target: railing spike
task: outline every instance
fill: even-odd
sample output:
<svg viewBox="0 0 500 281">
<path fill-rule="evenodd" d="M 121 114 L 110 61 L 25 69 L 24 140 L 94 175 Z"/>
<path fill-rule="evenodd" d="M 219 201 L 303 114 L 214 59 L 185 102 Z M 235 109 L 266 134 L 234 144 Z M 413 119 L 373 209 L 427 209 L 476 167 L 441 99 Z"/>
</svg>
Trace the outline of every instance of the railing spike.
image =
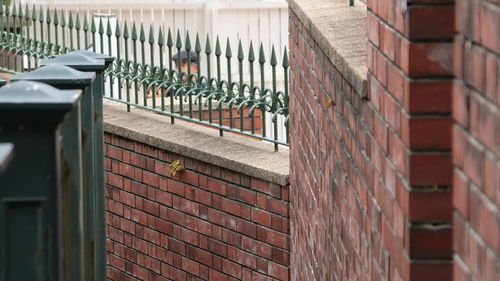
<svg viewBox="0 0 500 281">
<path fill-rule="evenodd" d="M 242 45 L 241 39 L 239 40 L 238 51 L 238 60 L 240 60 L 240 61 L 244 59 L 244 53 Z"/>
<path fill-rule="evenodd" d="M 141 41 L 139 42 L 144 42 L 146 41 L 145 30 L 144 32 L 144 27 L 143 23 L 141 23 L 140 36 L 139 40 Z"/>
<path fill-rule="evenodd" d="M 86 33 L 89 29 L 88 17 L 86 15 L 84 18 L 84 19 L 83 29 Z"/>
<path fill-rule="evenodd" d="M 15 3 L 12 5 L 12 14 L 11 12 L 12 17 L 16 17 L 17 15 L 17 11 Z"/>
<path fill-rule="evenodd" d="M 45 16 L 45 13 L 44 13 L 42 8 L 40 8 L 39 15 L 39 21 L 40 23 L 44 22 L 45 18 L 44 20 Z"/>
<path fill-rule="evenodd" d="M 173 45 L 173 40 L 171 32 L 171 31 L 170 27 L 168 30 L 167 39 L 167 45 L 168 47 L 172 47 Z"/>
<path fill-rule="evenodd" d="M 70 29 L 74 28 L 74 24 L 73 15 L 71 11 L 70 10 L 69 17 L 68 26 Z"/>
<path fill-rule="evenodd" d="M 230 58 L 232 57 L 232 53 L 230 43 L 229 38 L 227 38 L 226 47 L 226 55 L 225 53 L 226 58 Z"/>
<path fill-rule="evenodd" d="M 29 8 L 28 3 L 26 3 L 25 8 L 25 18 L 26 20 L 30 20 L 31 18 L 31 14 Z"/>
<path fill-rule="evenodd" d="M 64 11 L 62 11 L 61 18 L 61 26 L 64 27 L 66 26 L 66 21 Z"/>
<path fill-rule="evenodd" d="M 205 52 L 208 55 L 212 53 L 211 45 L 210 43 L 210 39 L 208 35 L 206 37 Z"/>
<path fill-rule="evenodd" d="M 104 33 L 104 27 L 102 19 L 102 17 L 100 17 L 99 20 L 99 25 L 98 29 L 99 27 L 98 32 L 101 35 L 105 34 Z"/>
<path fill-rule="evenodd" d="M 6 3 L 5 10 L 5 15 L 10 15 L 10 3 Z"/>
<path fill-rule="evenodd" d="M 111 21 L 108 20 L 107 25 L 106 35 L 108 36 L 112 36 L 113 34 L 111 26 Z"/>
<path fill-rule="evenodd" d="M 250 41 L 249 52 L 248 60 L 251 62 L 254 62 L 255 60 L 255 56 L 254 52 L 253 43 L 254 42 Z"/>
<path fill-rule="evenodd" d="M 195 52 L 200 53 L 202 49 L 201 50 L 201 45 L 199 37 L 199 35 L 200 34 L 196 33 L 195 49 Z"/>
<path fill-rule="evenodd" d="M 33 5 L 31 19 L 34 21 L 38 20 L 37 19 L 37 11 L 34 3 Z"/>
<path fill-rule="evenodd" d="M 160 26 L 159 31 L 158 38 L 158 42 L 157 42 L 160 47 L 165 45 L 164 37 L 162 28 Z"/>
<path fill-rule="evenodd" d="M 51 16 L 49 7 L 47 7 L 46 11 L 46 15 L 45 22 L 48 24 L 52 23 L 51 22 Z"/>
<path fill-rule="evenodd" d="M 287 46 L 286 48 L 285 46 L 283 58 L 283 62 L 282 66 L 285 68 L 288 68 L 290 66 L 288 56 Z"/>
<path fill-rule="evenodd" d="M 91 29 L 89 30 L 93 33 L 96 33 L 97 29 L 96 25 L 94 20 L 92 19 L 91 25 Z"/>
<path fill-rule="evenodd" d="M 121 36 L 121 34 L 120 25 L 118 21 L 116 22 L 115 31 L 115 35 L 117 38 Z"/>
<path fill-rule="evenodd" d="M 220 56 L 222 54 L 221 50 L 219 37 L 217 35 L 216 42 L 216 47 L 215 54 L 216 56 Z"/>
<path fill-rule="evenodd" d="M 186 34 L 185 45 L 185 49 L 189 52 L 191 49 L 191 43 L 189 33 L 189 31 L 187 31 Z"/>
<path fill-rule="evenodd" d="M 181 31 L 177 30 L 177 33 L 176 46 L 179 50 L 180 49 L 182 48 L 182 42 L 180 32 Z"/>
<path fill-rule="evenodd" d="M 54 17 L 53 21 L 54 25 L 59 25 L 59 19 L 56 7 L 54 10 L 53 19 Z"/>
<path fill-rule="evenodd" d="M 153 26 L 151 23 L 149 33 L 149 42 L 150 44 L 154 44 L 155 43 L 154 32 Z"/>
<path fill-rule="evenodd" d="M 21 18 L 24 16 L 22 8 L 22 5 L 19 1 L 18 6 L 18 17 Z"/>
<path fill-rule="evenodd" d="M 271 60 L 270 62 L 272 66 L 276 66 L 277 64 L 277 60 L 275 50 L 274 44 L 273 43 L 271 56 Z"/>
<path fill-rule="evenodd" d="M 264 50 L 262 42 L 259 49 L 259 63 L 265 63 L 266 59 L 265 58 Z"/>
<path fill-rule="evenodd" d="M 80 30 L 81 28 L 81 24 L 80 20 L 79 13 L 76 13 L 75 28 L 76 30 Z"/>
<path fill-rule="evenodd" d="M 125 22 L 124 26 L 123 37 L 124 39 L 128 39 L 129 37 L 129 31 L 127 22 Z"/>
<path fill-rule="evenodd" d="M 133 22 L 132 29 L 131 39 L 133 40 L 137 40 L 138 39 L 137 32 L 136 24 L 137 23 Z"/>
</svg>

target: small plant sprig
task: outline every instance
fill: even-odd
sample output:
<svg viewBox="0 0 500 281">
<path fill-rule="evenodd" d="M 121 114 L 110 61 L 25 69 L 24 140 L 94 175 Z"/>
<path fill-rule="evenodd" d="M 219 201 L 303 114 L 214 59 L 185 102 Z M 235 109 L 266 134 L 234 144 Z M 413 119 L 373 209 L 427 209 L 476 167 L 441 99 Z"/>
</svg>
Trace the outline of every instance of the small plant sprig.
<svg viewBox="0 0 500 281">
<path fill-rule="evenodd" d="M 178 173 L 182 173 L 185 169 L 184 165 L 178 160 L 174 160 L 170 165 L 171 169 L 170 172 L 172 176 L 174 176 Z"/>
</svg>

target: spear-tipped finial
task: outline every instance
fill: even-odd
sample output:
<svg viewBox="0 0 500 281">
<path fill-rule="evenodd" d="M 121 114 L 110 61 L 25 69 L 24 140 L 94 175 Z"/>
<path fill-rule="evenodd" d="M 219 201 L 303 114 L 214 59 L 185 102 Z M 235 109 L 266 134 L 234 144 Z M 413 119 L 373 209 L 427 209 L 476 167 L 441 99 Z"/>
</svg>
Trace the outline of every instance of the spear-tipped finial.
<svg viewBox="0 0 500 281">
<path fill-rule="evenodd" d="M 74 22 L 72 12 L 70 12 L 69 15 L 68 27 L 71 29 L 74 28 Z"/>
<path fill-rule="evenodd" d="M 181 37 L 179 29 L 177 33 L 176 46 L 179 50 L 180 49 L 182 48 L 182 44 Z"/>
<path fill-rule="evenodd" d="M 131 39 L 133 40 L 137 40 L 138 38 L 136 25 L 135 21 L 132 26 L 132 30 Z"/>
<path fill-rule="evenodd" d="M 285 46 L 283 58 L 283 62 L 282 66 L 285 68 L 288 68 L 290 66 L 288 56 L 288 52 L 286 47 Z"/>
<path fill-rule="evenodd" d="M 124 39 L 128 39 L 129 37 L 129 33 L 128 24 L 126 21 L 124 25 L 124 30 L 123 35 Z"/>
<path fill-rule="evenodd" d="M 144 32 L 144 27 L 143 23 L 141 23 L 141 27 L 140 32 L 139 39 L 141 42 L 145 42 L 146 41 L 145 30 Z"/>
<path fill-rule="evenodd" d="M 264 50 L 262 42 L 259 49 L 259 63 L 265 63 L 265 57 Z"/>
<path fill-rule="evenodd" d="M 191 44 L 190 39 L 189 32 L 188 30 L 186 34 L 185 49 L 189 52 L 191 49 Z"/>
<path fill-rule="evenodd" d="M 111 23 L 108 19 L 107 26 L 106 35 L 108 36 L 112 36 L 113 32 L 112 33 Z"/>
<path fill-rule="evenodd" d="M 199 35 L 197 32 L 196 36 L 195 45 L 195 51 L 196 53 L 200 53 L 201 51 L 201 43 L 199 39 Z"/>
<path fill-rule="evenodd" d="M 207 34 L 205 48 L 205 53 L 208 54 L 206 55 L 211 54 L 212 50 L 211 48 L 210 39 L 208 35 Z"/>
<path fill-rule="evenodd" d="M 171 30 L 169 27 L 167 37 L 167 45 L 168 47 L 172 47 L 174 43 L 173 44 L 173 39 Z"/>
<path fill-rule="evenodd" d="M 270 62 L 272 66 L 276 66 L 277 64 L 277 60 L 275 50 L 274 44 L 273 43 L 272 49 L 271 60 Z"/>
<path fill-rule="evenodd" d="M 159 46 L 163 46 L 165 43 L 163 32 L 162 28 L 160 26 L 159 31 L 158 40 L 158 44 Z"/>
<path fill-rule="evenodd" d="M 104 30 L 104 25 L 102 20 L 102 16 L 101 18 L 100 16 L 99 21 L 98 33 L 101 35 L 103 35 L 105 31 Z"/>
<path fill-rule="evenodd" d="M 121 35 L 121 31 L 119 22 L 117 21 L 115 28 L 115 35 L 116 37 L 120 37 Z"/>
<path fill-rule="evenodd" d="M 231 58 L 232 56 L 232 52 L 231 50 L 229 38 L 227 38 L 226 47 L 226 55 L 225 53 L 226 58 Z"/>
<path fill-rule="evenodd" d="M 254 62 L 255 60 L 255 56 L 254 52 L 253 43 L 254 42 L 250 41 L 249 54 L 248 59 L 250 62 Z"/>
<path fill-rule="evenodd" d="M 154 32 L 153 25 L 150 25 L 149 35 L 149 39 L 148 41 L 150 45 L 151 43 L 151 45 L 155 43 Z"/>
<path fill-rule="evenodd" d="M 244 59 L 244 55 L 241 39 L 239 40 L 238 51 L 238 60 L 242 61 Z"/>
<path fill-rule="evenodd" d="M 89 30 L 89 26 L 88 19 L 85 15 L 84 20 L 83 30 L 86 32 Z"/>
<path fill-rule="evenodd" d="M 216 56 L 220 56 L 222 54 L 221 50 L 219 37 L 217 35 L 216 42 L 216 47 L 215 54 Z"/>
</svg>

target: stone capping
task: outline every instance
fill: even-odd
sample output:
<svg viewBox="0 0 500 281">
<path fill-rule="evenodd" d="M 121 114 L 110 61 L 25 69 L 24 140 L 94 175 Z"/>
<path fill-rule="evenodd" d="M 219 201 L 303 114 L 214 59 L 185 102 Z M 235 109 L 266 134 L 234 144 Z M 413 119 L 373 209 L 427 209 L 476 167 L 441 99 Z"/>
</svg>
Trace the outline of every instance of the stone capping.
<svg viewBox="0 0 500 281">
<path fill-rule="evenodd" d="M 289 184 L 289 148 L 280 146 L 280 152 L 274 152 L 273 144 L 225 132 L 223 137 L 219 137 L 219 131 L 196 124 L 176 119 L 174 125 L 170 123 L 170 117 L 137 108 L 131 107 L 131 112 L 126 112 L 126 105 L 108 100 L 104 100 L 104 131 L 113 134 L 175 153 L 250 176 L 284 186 Z"/>
<path fill-rule="evenodd" d="M 349 0 L 287 0 L 289 4 L 289 8 L 293 11 L 332 63 L 342 74 L 360 96 L 366 98 L 367 94 L 367 75 L 368 71 L 366 63 L 366 6 L 363 2 L 356 0 L 353 7 L 349 7 Z"/>
</svg>

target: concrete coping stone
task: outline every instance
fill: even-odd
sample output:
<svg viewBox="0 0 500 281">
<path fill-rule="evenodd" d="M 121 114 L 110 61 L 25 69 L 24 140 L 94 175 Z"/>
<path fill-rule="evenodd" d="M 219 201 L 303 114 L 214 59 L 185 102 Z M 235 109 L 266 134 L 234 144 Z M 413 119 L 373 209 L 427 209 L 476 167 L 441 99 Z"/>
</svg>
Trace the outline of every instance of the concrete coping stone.
<svg viewBox="0 0 500 281">
<path fill-rule="evenodd" d="M 367 75 L 368 71 L 366 63 L 366 5 L 362 2 L 358 0 L 355 1 L 355 6 L 351 7 L 348 0 L 287 0 L 290 8 L 296 15 L 332 63 L 342 74 L 360 96 L 367 97 Z"/>
<path fill-rule="evenodd" d="M 168 116 L 158 114 L 131 106 L 131 112 L 126 112 L 126 105 L 115 101 L 104 100 L 104 131 L 113 134 L 175 153 L 250 176 L 281 185 L 289 185 L 289 148 L 280 146 L 280 152 L 274 152 L 273 144 L 225 132 L 223 137 L 219 137 L 219 131 L 196 124 L 176 119 L 175 124 L 171 124 Z"/>
</svg>

